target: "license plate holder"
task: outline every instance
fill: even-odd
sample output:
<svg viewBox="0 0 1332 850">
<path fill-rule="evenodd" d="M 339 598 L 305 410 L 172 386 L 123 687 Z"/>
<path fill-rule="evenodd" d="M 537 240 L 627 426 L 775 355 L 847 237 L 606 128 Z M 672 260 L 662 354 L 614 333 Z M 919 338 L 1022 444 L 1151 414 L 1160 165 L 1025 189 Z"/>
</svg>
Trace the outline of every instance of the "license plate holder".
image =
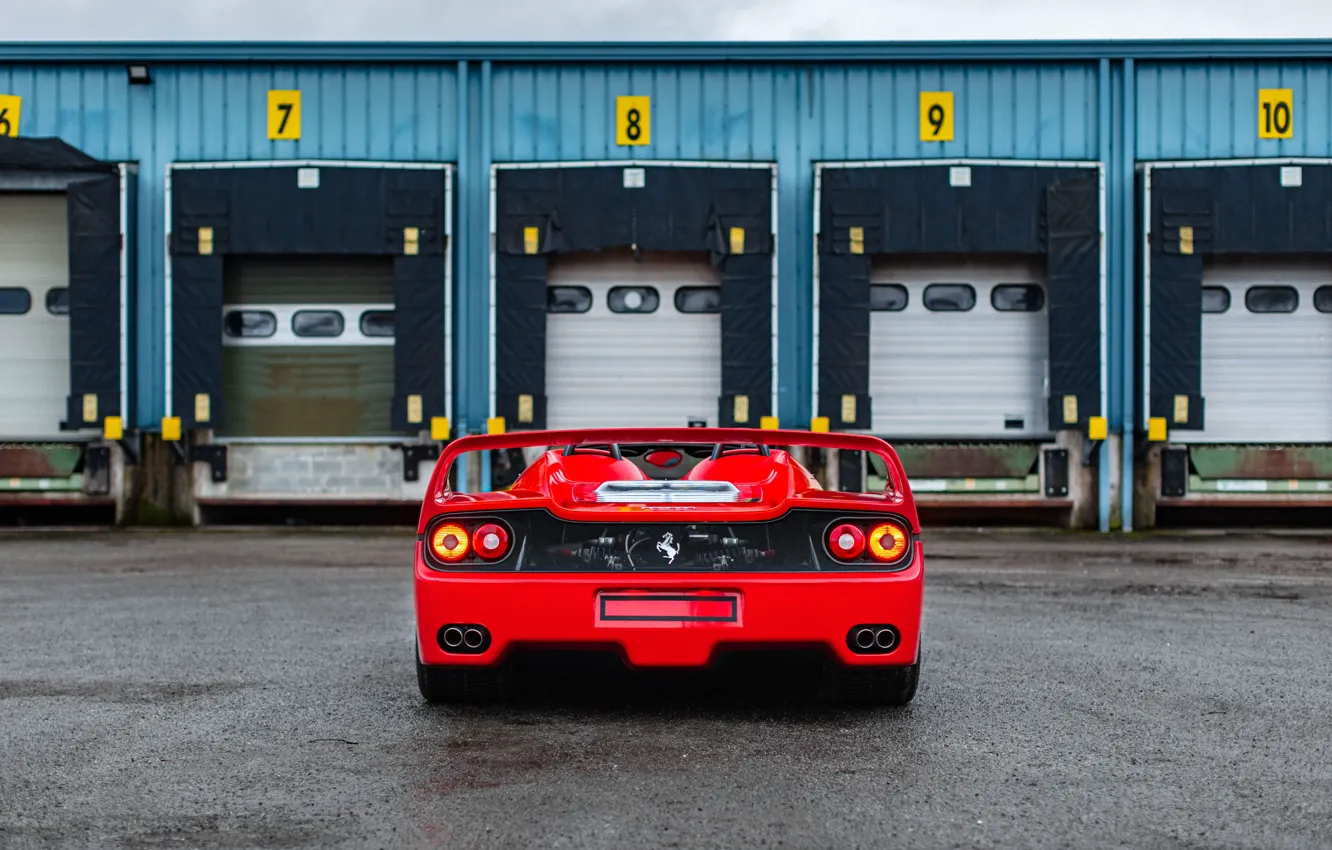
<svg viewBox="0 0 1332 850">
<path fill-rule="evenodd" d="M 619 590 L 599 592 L 596 597 L 595 622 L 598 627 L 736 627 L 742 624 L 742 597 L 740 593 L 727 591 Z"/>
</svg>

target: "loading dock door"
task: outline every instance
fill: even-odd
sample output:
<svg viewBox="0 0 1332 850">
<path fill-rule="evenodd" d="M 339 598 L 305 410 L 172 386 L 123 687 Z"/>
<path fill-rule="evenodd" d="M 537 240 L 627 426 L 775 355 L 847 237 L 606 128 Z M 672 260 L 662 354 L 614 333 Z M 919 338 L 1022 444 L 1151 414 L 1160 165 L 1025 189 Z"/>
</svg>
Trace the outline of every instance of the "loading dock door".
<svg viewBox="0 0 1332 850">
<path fill-rule="evenodd" d="M 628 250 L 580 253 L 553 257 L 548 268 L 546 368 L 547 420 L 549 428 L 687 426 L 692 419 L 716 425 L 722 383 L 721 304 L 720 275 L 704 253 L 643 252 L 638 260 Z"/>
<path fill-rule="evenodd" d="M 1202 396 L 1207 400 L 1205 427 L 1202 431 L 1175 431 L 1171 438 L 1183 442 L 1234 443 L 1332 443 L 1332 260 L 1313 257 L 1208 257 L 1203 270 L 1201 357 Z"/>
<path fill-rule="evenodd" d="M 914 259 L 900 256 L 876 261 L 871 270 L 870 309 L 870 385 L 873 433 L 894 438 L 1013 438 L 1047 434 L 1048 321 L 1043 257 L 959 257 Z"/>
<path fill-rule="evenodd" d="M 387 256 L 322 258 L 298 256 L 277 257 L 228 256 L 224 273 L 222 322 L 224 399 L 229 414 L 222 435 L 247 437 L 367 437 L 393 434 L 390 416 L 394 385 L 394 336 L 393 259 Z"/>
<path fill-rule="evenodd" d="M 69 270 L 67 203 L 65 193 L 0 195 L 0 366 L 0 438 L 31 438 L 59 436 L 70 385 Z M 104 317 L 107 322 L 118 322 L 115 314 Z"/>
</svg>

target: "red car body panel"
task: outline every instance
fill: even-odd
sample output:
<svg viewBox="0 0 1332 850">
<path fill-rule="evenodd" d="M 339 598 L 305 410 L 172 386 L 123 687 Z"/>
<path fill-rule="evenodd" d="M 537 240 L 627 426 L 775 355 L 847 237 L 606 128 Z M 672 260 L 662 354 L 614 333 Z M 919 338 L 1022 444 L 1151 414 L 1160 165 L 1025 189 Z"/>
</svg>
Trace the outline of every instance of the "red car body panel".
<svg viewBox="0 0 1332 850">
<path fill-rule="evenodd" d="M 691 428 L 524 432 L 459 439 L 447 446 L 434 470 L 418 526 L 414 583 L 420 661 L 427 665 L 470 667 L 496 665 L 517 648 L 617 649 L 630 665 L 645 667 L 692 667 L 706 665 L 719 648 L 821 648 L 846 667 L 911 665 L 918 658 L 924 566 L 917 513 L 901 463 L 889 445 L 873 437 L 828 433 Z M 889 518 L 910 531 L 909 557 L 888 567 L 833 571 L 811 568 L 796 570 L 582 571 L 577 565 L 546 572 L 443 564 L 427 553 L 428 532 L 445 517 L 466 523 L 468 516 L 501 517 L 514 510 L 543 511 L 561 521 L 647 527 L 653 523 L 760 523 L 783 519 L 794 510 Z M 720 504 L 609 504 L 596 501 L 595 488 L 605 482 L 650 480 L 637 465 L 592 448 L 569 456 L 548 450 L 504 492 L 456 494 L 446 486 L 450 467 L 462 453 L 523 447 L 655 444 L 797 446 L 867 451 L 881 456 L 890 475 L 885 493 L 859 494 L 825 491 L 786 451 L 735 453 L 702 460 L 680 480 L 730 482 L 740 491 L 739 501 Z M 866 654 L 851 650 L 848 634 L 853 625 L 890 623 L 901 635 L 891 651 Z M 448 624 L 483 624 L 490 634 L 482 651 L 467 654 L 444 649 L 442 634 Z"/>
</svg>

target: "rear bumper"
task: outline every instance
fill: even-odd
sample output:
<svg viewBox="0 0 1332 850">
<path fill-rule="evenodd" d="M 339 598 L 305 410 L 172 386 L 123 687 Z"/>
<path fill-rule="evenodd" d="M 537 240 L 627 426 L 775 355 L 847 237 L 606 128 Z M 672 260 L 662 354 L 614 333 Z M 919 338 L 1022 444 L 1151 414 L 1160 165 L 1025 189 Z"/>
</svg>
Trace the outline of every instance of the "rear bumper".
<svg viewBox="0 0 1332 850">
<path fill-rule="evenodd" d="M 495 664 L 514 648 L 617 649 L 630 665 L 644 667 L 695 667 L 707 665 L 718 648 L 822 648 L 847 666 L 907 665 L 915 661 L 919 642 L 923 586 L 923 553 L 918 542 L 912 566 L 898 573 L 866 575 L 821 573 L 707 574 L 514 574 L 442 573 L 426 567 L 418 541 L 415 562 L 415 600 L 421 661 L 431 665 L 482 666 Z M 607 622 L 598 616 L 599 596 L 609 591 L 724 591 L 740 595 L 739 612 L 733 621 Z M 453 623 L 482 624 L 490 631 L 491 643 L 483 653 L 472 655 L 446 652 L 437 641 L 440 628 Z M 891 624 L 900 634 L 900 641 L 890 653 L 865 655 L 852 652 L 846 643 L 849 630 L 857 624 Z"/>
</svg>

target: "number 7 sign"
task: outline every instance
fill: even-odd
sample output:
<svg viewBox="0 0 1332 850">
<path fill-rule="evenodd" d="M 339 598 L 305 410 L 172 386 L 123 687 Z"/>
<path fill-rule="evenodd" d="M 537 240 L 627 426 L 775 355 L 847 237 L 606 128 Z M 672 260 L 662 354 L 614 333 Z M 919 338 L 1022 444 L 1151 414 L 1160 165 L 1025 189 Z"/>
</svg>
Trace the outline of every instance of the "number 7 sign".
<svg viewBox="0 0 1332 850">
<path fill-rule="evenodd" d="M 268 95 L 267 122 L 268 136 L 269 140 L 298 140 L 301 136 L 301 92 L 297 90 L 269 90 Z"/>
</svg>

